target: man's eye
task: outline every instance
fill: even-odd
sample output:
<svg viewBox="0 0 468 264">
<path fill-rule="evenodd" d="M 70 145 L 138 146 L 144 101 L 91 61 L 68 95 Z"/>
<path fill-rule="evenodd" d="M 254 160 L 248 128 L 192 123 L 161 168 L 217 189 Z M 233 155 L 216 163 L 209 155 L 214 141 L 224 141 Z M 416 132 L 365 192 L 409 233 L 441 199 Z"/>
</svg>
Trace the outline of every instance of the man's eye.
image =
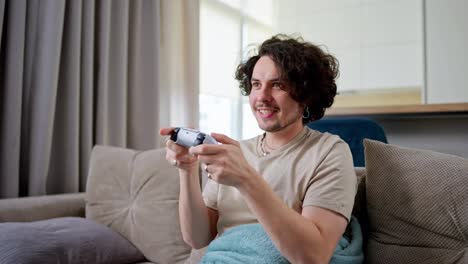
<svg viewBox="0 0 468 264">
<path fill-rule="evenodd" d="M 273 82 L 273 86 L 274 88 L 283 89 L 283 85 L 279 82 L 275 82 L 274 84 Z"/>
<path fill-rule="evenodd" d="M 253 83 L 252 84 L 252 88 L 256 88 L 260 87 L 260 83 L 256 82 L 255 82 Z"/>
</svg>

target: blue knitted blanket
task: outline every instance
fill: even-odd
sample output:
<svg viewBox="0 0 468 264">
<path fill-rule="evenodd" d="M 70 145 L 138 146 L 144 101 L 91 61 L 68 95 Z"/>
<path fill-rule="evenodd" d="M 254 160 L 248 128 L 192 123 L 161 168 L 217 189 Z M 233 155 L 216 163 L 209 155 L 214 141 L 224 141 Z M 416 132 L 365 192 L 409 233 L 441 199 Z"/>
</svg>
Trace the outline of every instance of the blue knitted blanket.
<svg viewBox="0 0 468 264">
<path fill-rule="evenodd" d="M 211 242 L 205 254 L 200 263 L 205 264 L 219 263 L 230 264 L 283 264 L 290 263 L 281 254 L 274 245 L 260 224 L 248 224 L 235 227 L 228 230 L 221 236 Z M 332 264 L 359 264 L 363 262 L 362 241 L 362 235 L 360 226 L 356 218 L 352 217 L 348 227 L 351 228 L 351 239 L 343 237 L 340 240 L 334 252 L 330 262 Z"/>
</svg>

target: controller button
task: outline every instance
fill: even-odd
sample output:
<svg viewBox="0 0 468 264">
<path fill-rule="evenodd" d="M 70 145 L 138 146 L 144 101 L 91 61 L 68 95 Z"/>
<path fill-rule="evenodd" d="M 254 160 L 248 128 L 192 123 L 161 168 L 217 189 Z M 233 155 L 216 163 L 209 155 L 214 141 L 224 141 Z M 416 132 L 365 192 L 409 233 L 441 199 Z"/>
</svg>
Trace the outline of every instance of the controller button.
<svg viewBox="0 0 468 264">
<path fill-rule="evenodd" d="M 178 131 L 179 133 L 180 128 L 175 128 L 173 132 L 171 134 L 170 139 L 175 142 L 177 141 Z"/>
</svg>

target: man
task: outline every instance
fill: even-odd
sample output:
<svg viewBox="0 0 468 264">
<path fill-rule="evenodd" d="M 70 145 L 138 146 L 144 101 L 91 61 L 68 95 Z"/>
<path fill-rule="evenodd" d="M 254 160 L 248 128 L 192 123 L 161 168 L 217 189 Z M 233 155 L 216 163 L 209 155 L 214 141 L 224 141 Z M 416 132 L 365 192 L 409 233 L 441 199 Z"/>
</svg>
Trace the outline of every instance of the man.
<svg viewBox="0 0 468 264">
<path fill-rule="evenodd" d="M 278 34 L 260 45 L 259 52 L 237 67 L 236 77 L 243 93 L 249 96 L 250 106 L 259 126 L 265 133 L 255 138 L 238 142 L 224 135 L 213 133 L 213 137 L 221 144 L 215 145 L 201 145 L 187 149 L 171 141 L 167 142 L 167 159 L 179 168 L 180 182 L 179 210 L 182 233 L 185 241 L 194 248 L 206 247 L 217 235 L 222 235 L 227 229 L 243 224 L 260 223 L 270 239 L 283 256 L 293 263 L 328 263 L 334 250 L 350 219 L 356 188 L 356 180 L 349 146 L 336 136 L 311 130 L 305 124 L 310 121 L 320 119 L 327 107 L 331 106 L 336 92 L 335 80 L 338 74 L 338 65 L 336 59 L 313 44 Z M 202 193 L 199 187 L 198 172 L 199 162 L 210 178 Z M 172 128 L 161 129 L 161 135 L 170 135 Z"/>
</svg>

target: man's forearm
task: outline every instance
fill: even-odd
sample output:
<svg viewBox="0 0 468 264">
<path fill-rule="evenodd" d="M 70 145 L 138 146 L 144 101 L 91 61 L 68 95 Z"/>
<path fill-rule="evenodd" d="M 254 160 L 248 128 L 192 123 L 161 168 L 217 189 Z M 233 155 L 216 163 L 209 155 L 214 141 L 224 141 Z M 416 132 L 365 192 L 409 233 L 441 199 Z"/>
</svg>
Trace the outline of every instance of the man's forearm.
<svg viewBox="0 0 468 264">
<path fill-rule="evenodd" d="M 240 187 L 239 190 L 249 207 L 255 214 L 258 220 L 281 253 L 292 263 L 327 263 L 329 256 L 323 252 L 329 252 L 324 247 L 324 239 L 318 227 L 309 219 L 307 219 L 297 212 L 287 206 L 273 191 L 262 177 L 250 177 L 253 181 Z"/>
<path fill-rule="evenodd" d="M 210 227 L 210 222 L 207 209 L 202 198 L 198 177 L 198 169 L 189 174 L 184 171 L 180 172 L 179 216 L 182 234 L 185 242 L 189 244 L 193 248 L 201 248 L 209 244 L 211 240 Z"/>
</svg>

